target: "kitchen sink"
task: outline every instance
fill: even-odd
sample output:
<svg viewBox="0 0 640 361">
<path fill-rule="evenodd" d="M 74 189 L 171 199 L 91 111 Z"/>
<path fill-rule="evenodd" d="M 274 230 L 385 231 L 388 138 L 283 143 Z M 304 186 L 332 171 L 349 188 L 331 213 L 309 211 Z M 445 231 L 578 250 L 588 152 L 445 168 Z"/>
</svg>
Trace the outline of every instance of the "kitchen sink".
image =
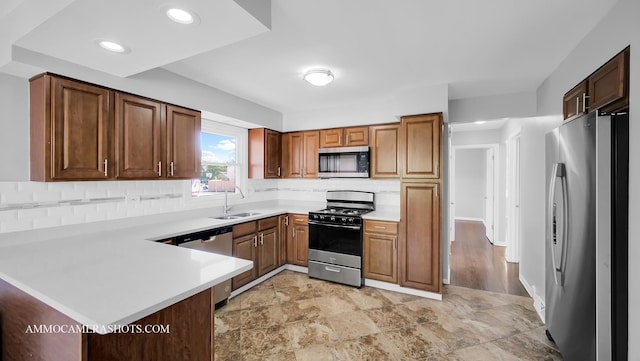
<svg viewBox="0 0 640 361">
<path fill-rule="evenodd" d="M 227 216 L 210 217 L 211 218 L 224 220 L 239 219 L 244 217 L 233 215 L 225 215 Z"/>
<path fill-rule="evenodd" d="M 242 212 L 244 213 L 240 213 L 229 215 L 227 215 L 215 217 L 209 217 L 211 218 L 224 220 L 228 220 L 239 219 L 252 216 L 260 215 L 262 213 L 256 212 Z"/>
<path fill-rule="evenodd" d="M 256 212 L 242 212 L 244 213 L 240 213 L 232 215 L 233 216 L 241 217 L 241 218 L 253 216 L 259 215 L 262 213 Z"/>
</svg>

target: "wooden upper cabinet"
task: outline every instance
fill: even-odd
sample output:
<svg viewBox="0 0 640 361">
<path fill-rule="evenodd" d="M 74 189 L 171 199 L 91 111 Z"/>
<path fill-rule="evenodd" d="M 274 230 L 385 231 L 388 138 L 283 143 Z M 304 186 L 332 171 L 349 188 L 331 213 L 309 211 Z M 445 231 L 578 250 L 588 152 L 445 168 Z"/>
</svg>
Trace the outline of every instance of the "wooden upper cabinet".
<svg viewBox="0 0 640 361">
<path fill-rule="evenodd" d="M 305 131 L 303 135 L 304 139 L 304 151 L 303 157 L 304 161 L 303 174 L 302 173 L 303 178 L 318 178 L 319 166 L 318 167 L 319 157 L 318 153 L 319 145 L 319 131 Z"/>
<path fill-rule="evenodd" d="M 249 178 L 253 179 L 274 178 L 279 178 L 282 173 L 282 151 L 281 140 L 282 136 L 279 132 L 263 128 L 249 129 Z"/>
<path fill-rule="evenodd" d="M 31 181 L 42 181 L 100 180 L 112 178 L 110 167 L 113 163 L 112 151 L 110 145 L 112 134 L 112 119 L 113 92 L 107 89 L 71 80 L 53 77 L 49 75 L 41 75 L 30 80 L 30 113 Z"/>
<path fill-rule="evenodd" d="M 370 162 L 371 178 L 399 178 L 400 176 L 400 124 L 373 126 L 369 127 L 370 137 Z"/>
<path fill-rule="evenodd" d="M 564 119 L 567 119 L 587 113 L 588 106 L 587 101 L 587 93 L 588 89 L 587 80 L 585 80 L 572 89 L 564 95 L 563 100 L 563 111 Z"/>
<path fill-rule="evenodd" d="M 412 182 L 402 182 L 401 187 L 401 213 L 400 232 L 398 245 L 399 257 L 399 282 L 401 286 L 414 288 L 437 293 L 442 292 L 441 261 L 441 237 L 440 230 L 441 218 L 440 183 Z"/>
<path fill-rule="evenodd" d="M 116 179 L 159 179 L 162 175 L 162 128 L 164 116 L 164 107 L 162 103 L 133 95 L 118 92 L 115 96 L 116 103 L 115 108 L 115 147 L 117 163 L 114 167 L 116 172 Z"/>
<path fill-rule="evenodd" d="M 324 148 L 348 146 L 365 146 L 369 145 L 369 132 L 368 127 L 364 126 L 365 127 L 354 127 L 344 128 L 324 129 L 320 130 L 320 142 L 319 147 Z"/>
<path fill-rule="evenodd" d="M 324 129 L 320 130 L 320 148 L 339 147 L 343 145 L 343 141 L 342 137 L 343 133 L 343 128 L 335 128 L 333 129 Z"/>
<path fill-rule="evenodd" d="M 299 132 L 285 133 L 282 138 L 283 150 L 283 155 L 284 175 L 288 178 L 318 178 L 318 161 L 319 135 L 319 131 L 305 131 Z"/>
<path fill-rule="evenodd" d="M 167 177 L 171 179 L 195 179 L 200 177 L 201 169 L 200 133 L 201 129 L 201 112 L 172 105 L 166 105 L 166 152 L 167 150 L 166 169 Z"/>
<path fill-rule="evenodd" d="M 64 181 L 120 179 L 189 179 L 198 178 L 200 174 L 200 139 L 201 119 L 200 112 L 74 80 L 51 74 L 43 74 L 30 79 L 31 146 L 31 181 Z"/>
<path fill-rule="evenodd" d="M 369 145 L 369 127 L 351 127 L 349 128 L 344 128 L 345 146 L 365 146 Z"/>
<path fill-rule="evenodd" d="M 401 118 L 400 156 L 402 160 L 402 178 L 411 178 L 436 179 L 441 177 L 441 161 L 440 163 L 441 151 L 442 113 L 408 116 Z"/>
<path fill-rule="evenodd" d="M 592 74 L 588 79 L 589 111 L 599 109 L 608 112 L 615 112 L 627 108 L 629 104 L 629 94 L 628 90 L 629 86 L 629 47 L 621 52 Z"/>
</svg>

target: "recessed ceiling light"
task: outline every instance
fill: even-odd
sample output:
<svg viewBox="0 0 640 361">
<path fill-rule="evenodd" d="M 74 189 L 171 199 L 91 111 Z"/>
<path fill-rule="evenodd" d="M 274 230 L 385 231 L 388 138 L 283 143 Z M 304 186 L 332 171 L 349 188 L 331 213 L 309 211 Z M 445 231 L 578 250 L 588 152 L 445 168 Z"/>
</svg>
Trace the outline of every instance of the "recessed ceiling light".
<svg viewBox="0 0 640 361">
<path fill-rule="evenodd" d="M 330 70 L 324 69 L 314 69 L 308 71 L 303 75 L 303 79 L 313 85 L 318 86 L 324 86 L 328 84 L 334 80 L 334 75 Z"/>
<path fill-rule="evenodd" d="M 121 44 L 112 41 L 106 40 L 98 40 L 97 43 L 102 48 L 111 52 L 120 53 L 122 54 L 131 52 L 129 48 Z"/>
<path fill-rule="evenodd" d="M 195 22 L 195 16 L 190 12 L 183 9 L 177 8 L 170 8 L 166 10 L 166 15 L 173 21 L 182 24 L 191 24 Z"/>
</svg>

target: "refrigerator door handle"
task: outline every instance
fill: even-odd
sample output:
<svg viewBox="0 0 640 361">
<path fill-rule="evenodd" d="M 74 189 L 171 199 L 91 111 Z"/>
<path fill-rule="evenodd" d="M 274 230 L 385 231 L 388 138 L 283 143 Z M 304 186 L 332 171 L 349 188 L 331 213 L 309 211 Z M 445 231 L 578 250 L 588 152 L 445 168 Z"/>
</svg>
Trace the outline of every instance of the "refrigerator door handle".
<svg viewBox="0 0 640 361">
<path fill-rule="evenodd" d="M 564 163 L 556 163 L 553 167 L 550 183 L 550 188 L 548 203 L 548 210 L 547 212 L 549 219 L 547 220 L 551 234 L 549 236 L 552 260 L 554 280 L 556 284 L 562 286 L 564 282 L 564 275 L 563 271 L 565 262 L 565 252 L 568 234 L 567 232 L 568 208 L 566 173 L 566 169 Z M 556 191 L 556 182 L 558 177 L 560 179 L 562 190 L 562 217 L 560 222 L 558 222 L 557 205 L 555 201 Z M 562 233 L 560 240 L 560 261 L 557 263 L 556 247 L 558 240 L 558 225 L 560 225 Z"/>
</svg>

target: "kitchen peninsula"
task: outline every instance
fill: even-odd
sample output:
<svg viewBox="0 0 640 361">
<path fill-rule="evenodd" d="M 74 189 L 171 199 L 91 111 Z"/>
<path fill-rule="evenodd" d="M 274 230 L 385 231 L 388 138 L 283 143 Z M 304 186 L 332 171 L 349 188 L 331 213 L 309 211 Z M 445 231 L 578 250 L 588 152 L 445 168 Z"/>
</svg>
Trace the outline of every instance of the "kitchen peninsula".
<svg viewBox="0 0 640 361">
<path fill-rule="evenodd" d="M 43 240 L 38 238 L 38 232 L 24 232 L 4 234 L 0 237 L 0 348 L 3 361 L 32 359 L 37 360 L 213 360 L 214 318 L 213 286 L 254 267 L 251 261 L 166 245 L 148 240 L 154 237 L 212 227 L 221 222 L 206 217 L 153 226 L 120 227 L 117 222 L 109 232 L 88 232 L 84 229 L 70 226 L 47 231 L 55 235 Z M 117 326 L 125 326 L 120 332 Z"/>
</svg>

